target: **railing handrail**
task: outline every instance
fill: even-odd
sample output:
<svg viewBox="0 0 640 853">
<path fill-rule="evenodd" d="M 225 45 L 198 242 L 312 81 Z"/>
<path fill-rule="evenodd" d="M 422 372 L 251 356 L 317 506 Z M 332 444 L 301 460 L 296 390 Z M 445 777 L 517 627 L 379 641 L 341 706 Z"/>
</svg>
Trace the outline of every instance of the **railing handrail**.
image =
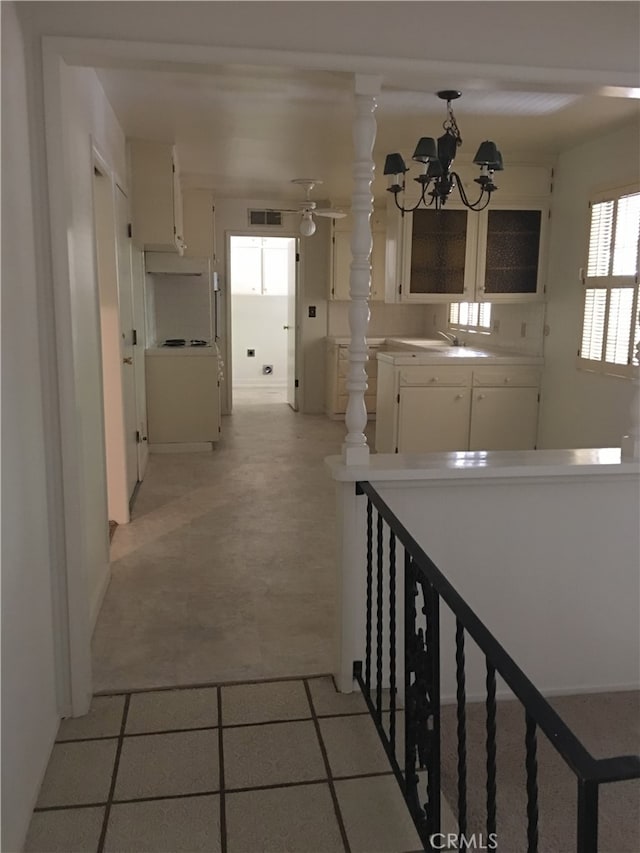
<svg viewBox="0 0 640 853">
<path fill-rule="evenodd" d="M 415 564 L 451 610 L 548 739 L 579 779 L 600 783 L 623 781 L 640 777 L 640 755 L 629 755 L 598 759 L 593 757 L 481 620 L 428 556 L 369 482 L 360 480 L 356 485 L 356 493 L 366 495 L 381 515 L 404 549 L 411 557 Z"/>
</svg>

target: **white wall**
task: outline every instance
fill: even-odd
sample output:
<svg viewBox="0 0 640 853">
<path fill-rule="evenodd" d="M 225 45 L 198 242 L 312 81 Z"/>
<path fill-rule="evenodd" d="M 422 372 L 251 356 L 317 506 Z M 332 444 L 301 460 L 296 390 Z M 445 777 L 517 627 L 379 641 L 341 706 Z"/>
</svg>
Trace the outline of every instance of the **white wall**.
<svg viewBox="0 0 640 853">
<path fill-rule="evenodd" d="M 80 460 L 82 475 L 82 498 L 81 515 L 75 522 L 84 526 L 85 564 L 89 610 L 93 623 L 109 574 L 108 511 L 107 505 L 101 358 L 99 345 L 100 321 L 93 225 L 93 179 L 92 140 L 107 163 L 119 178 L 119 184 L 126 188 L 126 153 L 124 136 L 93 69 L 62 66 L 63 94 L 62 101 L 66 167 L 65 180 L 69 203 L 68 214 L 72 337 L 75 354 L 75 390 L 79 410 Z"/>
<path fill-rule="evenodd" d="M 297 369 L 299 384 L 299 407 L 304 413 L 322 413 L 324 409 L 325 357 L 325 339 L 327 332 L 327 301 L 329 274 L 329 261 L 330 219 L 318 217 L 316 232 L 311 238 L 301 238 L 300 286 L 298 297 L 298 315 L 300 319 L 300 348 Z M 248 227 L 248 208 L 262 209 L 282 206 L 282 199 L 226 199 L 222 198 L 215 201 L 215 231 L 217 254 L 215 269 L 219 272 L 221 317 L 229 317 L 227 239 L 228 234 L 253 233 L 266 236 L 295 236 L 298 232 L 299 218 L 297 214 L 283 215 L 283 227 L 253 228 Z M 226 355 L 225 373 L 229 371 L 229 343 L 226 339 L 225 330 L 220 328 L 220 347 Z M 225 380 L 222 385 L 223 412 L 229 411 L 229 398 Z M 316 306 L 316 318 L 308 318 L 309 305 Z"/>
<path fill-rule="evenodd" d="M 285 389 L 287 380 L 287 332 L 282 327 L 287 324 L 288 296 L 268 295 L 232 294 L 233 338 L 232 356 L 233 360 L 233 385 L 257 388 L 277 387 Z M 273 373 L 267 376 L 261 372 L 264 364 L 273 365 Z M 255 356 L 250 357 L 246 354 L 248 349 L 255 350 Z"/>
<path fill-rule="evenodd" d="M 634 123 L 608 133 L 560 155 L 557 165 L 553 198 L 550 243 L 547 316 L 550 334 L 545 340 L 545 356 L 539 434 L 540 446 L 547 448 L 617 446 L 630 425 L 631 381 L 587 373 L 576 368 L 576 357 L 580 342 L 582 320 L 583 290 L 579 280 L 579 270 L 586 265 L 589 222 L 588 201 L 595 192 L 640 181 L 640 135 L 638 125 Z"/>
<path fill-rule="evenodd" d="M 52 557 L 50 550 L 40 352 L 36 260 L 31 181 L 23 38 L 12 3 L 2 3 L 2 283 L 2 497 L 2 850 L 20 850 L 58 726 L 51 585 Z"/>
<path fill-rule="evenodd" d="M 543 694 L 638 688 L 640 675 L 640 649 L 637 638 L 640 621 L 640 543 L 637 536 L 640 496 L 638 476 L 598 476 L 516 481 L 473 480 L 410 485 L 377 483 L 376 488 L 411 534 Z M 453 633 L 449 632 L 449 647 L 442 650 L 443 696 L 455 697 L 455 682 Z M 466 657 L 473 662 L 468 674 L 467 696 L 483 697 L 484 669 L 468 648 Z M 443 606 L 442 625 L 448 624 Z"/>
</svg>

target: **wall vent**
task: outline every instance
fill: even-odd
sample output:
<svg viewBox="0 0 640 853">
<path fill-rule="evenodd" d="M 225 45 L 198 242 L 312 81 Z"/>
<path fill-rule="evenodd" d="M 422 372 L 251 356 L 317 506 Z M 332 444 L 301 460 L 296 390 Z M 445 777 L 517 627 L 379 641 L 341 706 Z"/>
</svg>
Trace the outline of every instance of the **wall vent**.
<svg viewBox="0 0 640 853">
<path fill-rule="evenodd" d="M 270 226 L 282 226 L 282 212 L 273 210 L 263 210 L 249 209 L 249 225 Z"/>
</svg>

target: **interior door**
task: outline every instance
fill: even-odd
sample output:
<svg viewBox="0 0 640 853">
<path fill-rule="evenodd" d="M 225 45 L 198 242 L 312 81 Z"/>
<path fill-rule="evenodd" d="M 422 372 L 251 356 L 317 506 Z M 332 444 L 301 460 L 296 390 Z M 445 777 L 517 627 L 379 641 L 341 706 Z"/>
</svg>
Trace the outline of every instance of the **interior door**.
<svg viewBox="0 0 640 853">
<path fill-rule="evenodd" d="M 125 430 L 125 441 L 128 495 L 131 499 L 138 482 L 136 392 L 132 280 L 131 259 L 131 240 L 128 234 L 128 200 L 121 188 L 116 186 L 116 239 L 118 294 L 122 366 L 122 386 Z"/>
<path fill-rule="evenodd" d="M 143 480 L 148 460 L 149 451 L 145 378 L 146 317 L 145 312 L 145 285 L 144 252 L 136 248 L 132 244 L 131 251 L 133 326 L 136 331 L 134 351 L 134 365 L 136 404 L 136 416 L 137 430 L 140 439 L 137 444 L 137 473 L 139 482 Z"/>
<path fill-rule="evenodd" d="M 298 411 L 298 393 L 296 371 L 296 363 L 298 332 L 297 327 L 296 296 L 298 288 L 299 268 L 300 264 L 299 239 L 292 240 L 293 245 L 291 255 L 292 257 L 289 266 L 287 312 L 287 402 L 294 411 Z"/>
</svg>

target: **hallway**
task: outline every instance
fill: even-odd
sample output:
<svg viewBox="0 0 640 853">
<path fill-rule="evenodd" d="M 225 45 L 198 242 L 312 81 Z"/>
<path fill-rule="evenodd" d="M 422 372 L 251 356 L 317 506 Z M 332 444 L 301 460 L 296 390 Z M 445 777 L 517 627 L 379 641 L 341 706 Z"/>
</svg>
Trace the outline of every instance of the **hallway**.
<svg viewBox="0 0 640 853">
<path fill-rule="evenodd" d="M 327 673 L 331 671 L 335 596 L 335 513 L 333 483 L 323 467 L 323 457 L 340 452 L 345 423 L 331 421 L 324 416 L 295 414 L 286 404 L 237 404 L 232 416 L 223 418 L 223 438 L 213 453 L 152 455 L 135 504 L 131 525 L 117 528 L 112 544 L 112 577 L 98 620 L 93 640 L 94 690 L 100 692 Z"/>
</svg>

